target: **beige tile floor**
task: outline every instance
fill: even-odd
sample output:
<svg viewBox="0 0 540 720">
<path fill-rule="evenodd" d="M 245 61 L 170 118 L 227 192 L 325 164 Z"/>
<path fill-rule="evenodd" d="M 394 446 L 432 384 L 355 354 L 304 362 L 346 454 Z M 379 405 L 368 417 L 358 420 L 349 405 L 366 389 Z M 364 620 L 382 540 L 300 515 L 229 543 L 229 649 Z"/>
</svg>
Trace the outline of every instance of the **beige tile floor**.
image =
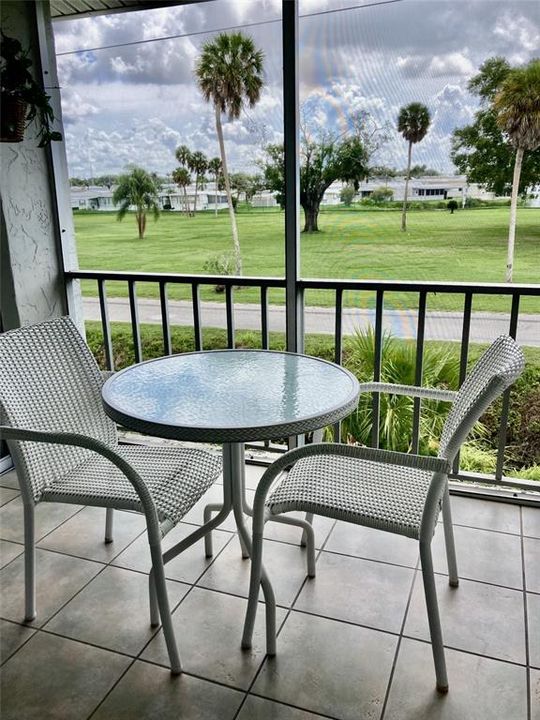
<svg viewBox="0 0 540 720">
<path fill-rule="evenodd" d="M 240 644 L 250 565 L 244 560 L 230 523 L 214 534 L 214 558 L 206 560 L 201 542 L 167 566 L 173 617 L 185 669 L 181 677 L 170 677 L 162 632 L 148 627 L 147 575 L 150 565 L 142 518 L 130 513 L 116 513 L 114 544 L 103 545 L 104 510 L 46 503 L 38 507 L 38 616 L 31 626 L 23 625 L 22 508 L 13 472 L 0 477 L 0 627 L 2 675 L 1 715 L 3 719 L 106 720 L 304 720 L 322 718 L 349 720 L 540 720 L 540 510 L 460 497 L 452 498 L 461 582 L 457 591 L 446 584 L 443 541 L 438 531 L 433 545 L 450 683 L 450 693 L 444 698 L 435 693 L 431 652 L 415 543 L 403 538 L 324 519 L 317 520 L 318 576 L 314 581 L 305 578 L 305 552 L 298 546 L 299 532 L 288 526 L 267 526 L 266 565 L 274 584 L 279 607 L 278 656 L 270 660 L 264 656 L 263 606 L 259 612 L 252 651 L 242 652 Z M 202 521 L 202 503 L 167 537 L 166 546 L 176 542 Z M 262 469 L 248 465 L 248 487 L 254 488 Z"/>
</svg>

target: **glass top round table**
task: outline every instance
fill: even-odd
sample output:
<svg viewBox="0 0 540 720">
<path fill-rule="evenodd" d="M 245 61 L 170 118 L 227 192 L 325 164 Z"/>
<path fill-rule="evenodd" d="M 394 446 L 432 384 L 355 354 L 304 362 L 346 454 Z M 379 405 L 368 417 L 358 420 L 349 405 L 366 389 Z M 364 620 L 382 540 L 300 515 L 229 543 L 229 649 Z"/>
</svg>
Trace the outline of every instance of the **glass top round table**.
<svg viewBox="0 0 540 720">
<path fill-rule="evenodd" d="M 138 364 L 116 373 L 103 385 L 103 402 L 108 415 L 123 426 L 147 434 L 170 439 L 219 443 L 241 443 L 257 440 L 268 440 L 305 433 L 339 421 L 356 408 L 360 386 L 355 376 L 340 366 L 317 358 L 293 353 L 259 350 L 215 350 L 172 355 Z"/>
</svg>

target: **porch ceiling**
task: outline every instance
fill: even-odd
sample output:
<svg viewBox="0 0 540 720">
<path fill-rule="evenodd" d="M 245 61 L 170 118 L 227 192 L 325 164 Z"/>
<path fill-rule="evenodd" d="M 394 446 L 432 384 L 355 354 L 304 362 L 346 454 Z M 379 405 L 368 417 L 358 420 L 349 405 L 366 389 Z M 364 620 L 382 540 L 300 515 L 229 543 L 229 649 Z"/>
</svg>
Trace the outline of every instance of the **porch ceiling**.
<svg viewBox="0 0 540 720">
<path fill-rule="evenodd" d="M 161 7 L 166 7 L 178 5 L 189 4 L 196 2 L 205 2 L 209 0 L 50 0 L 50 6 L 51 16 L 52 20 L 73 19 L 86 16 L 143 10 Z"/>
</svg>

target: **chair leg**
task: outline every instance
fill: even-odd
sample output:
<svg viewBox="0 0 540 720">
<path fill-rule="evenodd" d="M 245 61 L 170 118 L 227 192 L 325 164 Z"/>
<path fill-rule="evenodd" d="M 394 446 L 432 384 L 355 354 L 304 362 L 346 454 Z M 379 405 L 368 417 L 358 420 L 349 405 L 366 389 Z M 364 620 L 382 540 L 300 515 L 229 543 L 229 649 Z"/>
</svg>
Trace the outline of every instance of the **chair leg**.
<svg viewBox="0 0 540 720">
<path fill-rule="evenodd" d="M 276 653 L 276 608 L 275 599 L 272 587 L 266 575 L 263 577 L 262 555 L 263 541 L 263 530 L 253 533 L 250 584 L 247 609 L 242 640 L 242 648 L 249 649 L 252 645 L 252 639 L 258 604 L 259 591 L 262 584 L 265 600 L 266 624 L 266 646 L 268 655 L 273 657 Z"/>
<path fill-rule="evenodd" d="M 166 584 L 163 559 L 160 543 L 159 545 L 150 545 L 152 561 L 153 584 L 154 584 L 163 630 L 168 652 L 172 674 L 180 674 L 182 670 L 180 658 L 176 642 L 169 601 Z"/>
<path fill-rule="evenodd" d="M 24 544 L 25 548 L 24 553 L 25 577 L 25 621 L 29 622 L 35 619 L 36 615 L 36 590 L 35 567 L 35 536 L 34 513 L 34 505 L 30 505 L 24 504 Z"/>
<path fill-rule="evenodd" d="M 459 583 L 459 577 L 458 572 L 453 530 L 449 492 L 447 486 L 443 498 L 442 509 L 446 551 L 450 586 L 454 587 L 458 587 Z"/>
<path fill-rule="evenodd" d="M 114 512 L 113 508 L 107 508 L 106 511 L 105 536 L 104 542 L 107 544 L 113 542 L 113 528 Z"/>
<path fill-rule="evenodd" d="M 438 692 L 443 693 L 448 692 L 448 682 L 443 641 L 434 575 L 430 543 L 420 541 L 420 554 L 423 580 L 433 655 L 435 667 L 437 688 Z"/>
<path fill-rule="evenodd" d="M 304 529 L 301 540 L 301 546 L 304 547 L 307 545 L 308 541 L 309 540 L 307 531 Z M 305 516 L 305 522 L 309 523 L 311 526 L 313 522 L 313 513 L 306 513 Z"/>
<path fill-rule="evenodd" d="M 223 505 L 221 504 L 209 504 L 204 507 L 203 514 L 203 522 L 205 525 L 211 520 L 212 512 L 218 512 L 222 509 Z M 205 548 L 205 555 L 208 559 L 213 556 L 213 546 L 212 533 L 210 530 L 205 536 L 204 540 Z"/>
<path fill-rule="evenodd" d="M 160 620 L 157 594 L 155 580 L 155 575 L 153 566 L 150 571 L 149 578 L 149 594 L 150 616 L 150 625 L 153 627 L 158 627 Z"/>
<path fill-rule="evenodd" d="M 302 535 L 307 539 L 305 543 L 307 554 L 307 573 L 309 578 L 315 578 L 316 574 L 315 549 L 315 540 L 313 528 L 312 528 L 311 524 L 305 528 Z"/>
</svg>

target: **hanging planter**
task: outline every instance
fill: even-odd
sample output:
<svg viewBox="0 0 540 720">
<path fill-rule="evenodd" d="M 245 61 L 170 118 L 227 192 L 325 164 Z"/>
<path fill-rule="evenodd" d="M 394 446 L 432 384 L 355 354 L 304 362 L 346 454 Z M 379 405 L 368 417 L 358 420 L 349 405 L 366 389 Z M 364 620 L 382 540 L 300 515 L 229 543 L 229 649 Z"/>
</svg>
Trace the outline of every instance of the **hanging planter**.
<svg viewBox="0 0 540 720">
<path fill-rule="evenodd" d="M 12 96 L 6 93 L 2 93 L 0 101 L 0 142 L 6 142 L 17 143 L 23 141 L 26 123 L 27 103 L 19 97 Z"/>
<path fill-rule="evenodd" d="M 37 117 L 39 125 L 38 136 L 39 141 L 38 146 L 43 147 L 53 141 L 62 140 L 61 133 L 51 130 L 51 124 L 54 120 L 54 114 L 49 102 L 50 98 L 40 84 L 35 81 L 29 70 L 32 66 L 32 62 L 18 40 L 7 36 L 2 31 L 0 49 L 0 79 L 1 83 L 0 102 L 0 142 L 21 142 L 24 137 L 24 131 L 33 120 Z"/>
</svg>

